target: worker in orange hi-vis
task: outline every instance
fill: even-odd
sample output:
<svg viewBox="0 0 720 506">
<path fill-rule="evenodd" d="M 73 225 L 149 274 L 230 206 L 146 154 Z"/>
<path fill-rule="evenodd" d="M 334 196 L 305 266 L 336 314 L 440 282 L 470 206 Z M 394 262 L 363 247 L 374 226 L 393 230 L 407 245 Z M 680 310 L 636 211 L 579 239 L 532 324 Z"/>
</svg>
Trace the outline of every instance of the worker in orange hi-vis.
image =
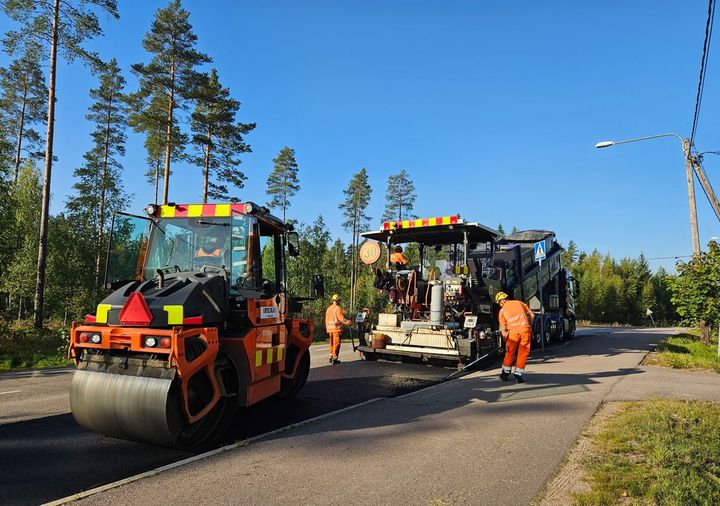
<svg viewBox="0 0 720 506">
<path fill-rule="evenodd" d="M 523 376 L 527 358 L 529 354 L 534 314 L 524 302 L 517 300 L 509 300 L 507 293 L 500 291 L 495 296 L 495 302 L 501 306 L 499 314 L 500 332 L 506 340 L 506 351 L 502 366 L 500 377 L 504 381 L 508 381 L 512 370 L 512 365 L 517 351 L 517 361 L 515 366 L 514 377 L 519 384 L 524 382 Z"/>
<path fill-rule="evenodd" d="M 400 269 L 407 267 L 409 261 L 403 253 L 403 249 L 400 245 L 396 245 L 394 251 L 390 257 L 390 263 L 397 268 Z"/>
<path fill-rule="evenodd" d="M 331 305 L 326 309 L 325 324 L 326 330 L 330 338 L 330 352 L 329 363 L 334 364 L 339 363 L 338 355 L 340 350 L 342 326 L 353 324 L 350 320 L 346 319 L 343 310 L 339 304 L 341 300 L 339 294 L 333 294 L 331 298 Z"/>
</svg>

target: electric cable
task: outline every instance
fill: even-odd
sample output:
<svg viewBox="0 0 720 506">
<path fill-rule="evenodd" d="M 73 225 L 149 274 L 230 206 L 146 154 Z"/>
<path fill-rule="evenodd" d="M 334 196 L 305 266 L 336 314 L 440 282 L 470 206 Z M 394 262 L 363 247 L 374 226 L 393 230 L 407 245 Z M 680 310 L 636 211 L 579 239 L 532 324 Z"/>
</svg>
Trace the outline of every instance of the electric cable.
<svg viewBox="0 0 720 506">
<path fill-rule="evenodd" d="M 709 0 L 708 7 L 708 18 L 706 24 L 705 34 L 698 86 L 695 109 L 691 133 L 690 142 L 691 146 L 693 145 L 697 129 L 701 105 L 708 59 L 714 21 L 715 4 L 715 0 Z"/>
</svg>

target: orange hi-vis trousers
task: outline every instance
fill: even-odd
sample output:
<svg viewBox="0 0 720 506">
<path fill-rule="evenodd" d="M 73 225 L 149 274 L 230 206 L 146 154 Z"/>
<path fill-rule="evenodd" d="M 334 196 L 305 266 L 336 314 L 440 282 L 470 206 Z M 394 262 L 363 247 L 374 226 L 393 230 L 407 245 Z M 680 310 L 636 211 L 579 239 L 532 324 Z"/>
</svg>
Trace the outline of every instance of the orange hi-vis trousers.
<svg viewBox="0 0 720 506">
<path fill-rule="evenodd" d="M 330 340 L 330 350 L 329 348 L 331 358 L 338 358 L 339 354 L 341 342 L 341 330 L 336 331 L 332 331 L 328 332 Z"/>
<path fill-rule="evenodd" d="M 502 371 L 510 373 L 512 366 L 517 351 L 517 358 L 515 370 L 515 374 L 522 375 L 525 367 L 527 358 L 530 351 L 530 344 L 532 332 L 530 327 L 521 327 L 509 329 L 509 335 L 506 341 L 506 351 L 502 366 Z"/>
</svg>

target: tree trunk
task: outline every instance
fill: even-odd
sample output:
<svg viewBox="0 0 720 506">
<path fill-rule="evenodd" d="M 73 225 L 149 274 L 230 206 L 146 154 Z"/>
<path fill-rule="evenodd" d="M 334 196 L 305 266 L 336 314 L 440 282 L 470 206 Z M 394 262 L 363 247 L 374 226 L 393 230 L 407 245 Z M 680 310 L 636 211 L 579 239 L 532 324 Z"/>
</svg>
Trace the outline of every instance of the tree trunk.
<svg viewBox="0 0 720 506">
<path fill-rule="evenodd" d="M 21 152 L 24 128 L 25 114 L 27 99 L 27 79 L 26 79 L 23 91 L 23 97 L 20 117 L 19 120 L 19 126 L 17 135 L 16 152 L 14 163 L 15 174 L 14 175 L 14 182 L 17 184 L 19 173 L 19 169 L 21 156 Z"/>
<path fill-rule="evenodd" d="M 701 338 L 701 342 L 706 345 L 709 344 L 709 329 L 707 325 L 705 320 L 702 320 L 699 322 Z"/>
<path fill-rule="evenodd" d="M 204 181 L 203 200 L 203 204 L 207 204 L 207 199 L 209 180 L 210 153 L 210 130 L 208 130 L 208 142 L 205 147 L 204 166 Z"/>
<path fill-rule="evenodd" d="M 93 294 L 93 306 L 97 301 L 98 292 L 99 286 L 99 279 L 101 263 L 101 250 L 105 221 L 105 201 L 107 185 L 107 170 L 109 155 L 110 133 L 111 114 L 110 112 L 113 102 L 112 95 L 108 104 L 108 112 L 106 118 L 104 146 L 103 147 L 103 160 L 100 181 L 100 188 L 99 211 L 98 224 L 96 233 L 95 254 L 95 274 Z"/>
<path fill-rule="evenodd" d="M 45 169 L 43 183 L 43 195 L 42 199 L 37 270 L 33 323 L 36 328 L 42 328 L 44 317 L 44 296 L 46 265 L 46 256 L 49 214 L 51 177 L 53 156 L 54 123 L 57 55 L 58 43 L 58 24 L 60 0 L 54 0 L 53 19 L 50 54 L 48 105 L 45 164 Z"/>
<path fill-rule="evenodd" d="M 170 162 L 172 147 L 173 114 L 175 104 L 174 103 L 174 97 L 175 91 L 174 87 L 175 79 L 175 66 L 174 61 L 171 64 L 171 75 L 168 106 L 167 113 L 166 138 L 165 154 L 164 175 L 163 202 L 164 205 L 168 203 L 169 182 L 170 170 Z"/>
<path fill-rule="evenodd" d="M 154 204 L 156 204 L 157 206 L 158 200 L 159 176 L 160 168 L 160 156 L 158 156 L 155 161 L 155 177 L 154 200 Z"/>
</svg>

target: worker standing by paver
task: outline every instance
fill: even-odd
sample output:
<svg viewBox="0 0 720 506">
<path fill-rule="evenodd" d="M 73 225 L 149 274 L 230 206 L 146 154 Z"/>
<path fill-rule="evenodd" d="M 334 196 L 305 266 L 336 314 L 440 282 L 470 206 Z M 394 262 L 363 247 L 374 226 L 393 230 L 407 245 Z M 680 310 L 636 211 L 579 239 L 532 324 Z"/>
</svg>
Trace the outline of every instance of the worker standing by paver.
<svg viewBox="0 0 720 506">
<path fill-rule="evenodd" d="M 345 318 L 344 312 L 339 303 L 341 299 L 338 294 L 333 294 L 331 298 L 331 305 L 326 309 L 325 324 L 326 330 L 330 339 L 330 350 L 329 363 L 336 364 L 339 362 L 339 354 L 341 339 L 342 325 L 352 325 L 351 321 Z"/>
<path fill-rule="evenodd" d="M 512 370 L 512 365 L 517 351 L 517 360 L 514 373 L 517 382 L 521 383 L 525 382 L 523 376 L 527 358 L 530 350 L 530 344 L 532 332 L 532 323 L 535 315 L 524 302 L 517 300 L 510 300 L 505 292 L 500 291 L 495 296 L 495 301 L 501 308 L 499 313 L 500 331 L 502 335 L 506 340 L 506 351 L 502 366 L 500 378 L 504 381 L 508 381 Z"/>
<path fill-rule="evenodd" d="M 409 260 L 407 258 L 403 253 L 403 249 L 400 245 L 396 245 L 394 251 L 390 257 L 390 261 L 391 265 L 395 266 L 396 268 L 401 269 L 405 268 L 409 264 Z"/>
</svg>

